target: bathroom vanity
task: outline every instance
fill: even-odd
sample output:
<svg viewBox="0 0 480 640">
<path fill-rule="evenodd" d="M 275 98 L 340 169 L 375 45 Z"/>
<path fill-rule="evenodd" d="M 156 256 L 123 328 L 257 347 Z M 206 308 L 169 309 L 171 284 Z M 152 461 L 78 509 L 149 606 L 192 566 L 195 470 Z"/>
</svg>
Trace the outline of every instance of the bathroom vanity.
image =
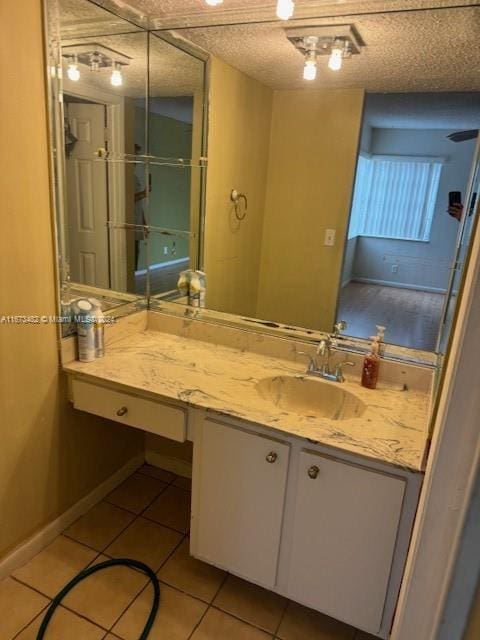
<svg viewBox="0 0 480 640">
<path fill-rule="evenodd" d="M 161 313 L 141 311 L 108 328 L 107 356 L 87 364 L 70 359 L 74 352 L 65 345 L 64 369 L 69 375 L 72 402 L 76 408 L 180 442 L 193 441 L 191 552 L 194 556 L 370 633 L 387 638 L 396 602 L 422 480 L 422 466 L 427 439 L 432 369 L 383 361 L 379 388 L 373 391 L 361 387 L 359 379 L 361 357 L 350 354 L 357 366 L 349 369 L 346 382 L 331 382 L 305 375 L 305 360 L 298 352 L 302 343 L 170 316 Z M 340 351 L 334 357 L 345 359 Z"/>
</svg>

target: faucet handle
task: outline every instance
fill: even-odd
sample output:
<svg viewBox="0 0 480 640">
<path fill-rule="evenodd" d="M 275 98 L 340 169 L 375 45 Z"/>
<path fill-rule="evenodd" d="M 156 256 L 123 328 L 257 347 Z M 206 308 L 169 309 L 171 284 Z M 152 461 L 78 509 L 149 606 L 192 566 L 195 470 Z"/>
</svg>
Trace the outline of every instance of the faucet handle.
<svg viewBox="0 0 480 640">
<path fill-rule="evenodd" d="M 305 356 L 309 359 L 309 362 L 307 372 L 312 372 L 317 370 L 317 363 L 315 357 L 313 356 L 309 353 L 302 351 L 298 351 L 297 350 L 296 355 L 300 355 Z"/>
<path fill-rule="evenodd" d="M 347 322 L 344 320 L 340 320 L 334 324 L 333 331 L 333 337 L 336 338 L 340 337 L 341 332 L 347 329 Z"/>
<path fill-rule="evenodd" d="M 335 371 L 335 375 L 336 379 L 340 382 L 344 382 L 345 378 L 343 374 L 343 368 L 346 366 L 354 367 L 355 366 L 355 362 L 349 361 L 346 360 L 337 364 Z"/>
<path fill-rule="evenodd" d="M 318 344 L 317 349 L 316 351 L 317 355 L 325 355 L 328 351 L 333 345 L 332 341 L 329 335 L 327 337 L 321 340 Z"/>
</svg>

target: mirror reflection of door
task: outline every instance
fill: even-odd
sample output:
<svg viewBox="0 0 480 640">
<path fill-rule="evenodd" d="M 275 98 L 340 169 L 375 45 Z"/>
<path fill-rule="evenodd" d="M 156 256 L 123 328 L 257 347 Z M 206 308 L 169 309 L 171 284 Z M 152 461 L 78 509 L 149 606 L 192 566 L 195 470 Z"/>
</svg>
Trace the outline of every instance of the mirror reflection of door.
<svg viewBox="0 0 480 640">
<path fill-rule="evenodd" d="M 450 206 L 452 198 L 458 198 L 460 208 L 465 200 L 476 143 L 476 134 L 459 140 L 455 134 L 461 129 L 472 129 L 480 113 L 479 94 L 459 93 L 428 94 L 367 94 L 362 134 L 344 262 L 337 317 L 348 322 L 347 334 L 368 338 L 376 333 L 376 325 L 387 326 L 386 342 L 431 351 L 435 350 L 460 229 L 455 207 Z"/>
<path fill-rule="evenodd" d="M 76 282 L 106 289 L 110 287 L 108 237 L 107 231 L 108 209 L 108 192 L 106 164 L 94 162 L 95 154 L 98 148 L 105 147 L 105 106 L 91 103 L 67 102 L 65 110 L 66 118 L 71 135 L 70 146 L 67 146 L 66 169 L 67 183 L 67 206 L 71 279 Z"/>
</svg>

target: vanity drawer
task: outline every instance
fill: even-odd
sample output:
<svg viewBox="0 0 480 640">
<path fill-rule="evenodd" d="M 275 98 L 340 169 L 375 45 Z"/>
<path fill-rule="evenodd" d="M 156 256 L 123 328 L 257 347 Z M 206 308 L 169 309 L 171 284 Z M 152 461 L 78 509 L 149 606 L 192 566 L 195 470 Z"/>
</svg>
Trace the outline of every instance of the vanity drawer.
<svg viewBox="0 0 480 640">
<path fill-rule="evenodd" d="M 186 421 L 187 414 L 185 409 L 162 403 L 153 401 L 74 379 L 72 383 L 72 391 L 74 408 L 117 421 L 123 424 L 181 442 L 186 440 Z"/>
</svg>

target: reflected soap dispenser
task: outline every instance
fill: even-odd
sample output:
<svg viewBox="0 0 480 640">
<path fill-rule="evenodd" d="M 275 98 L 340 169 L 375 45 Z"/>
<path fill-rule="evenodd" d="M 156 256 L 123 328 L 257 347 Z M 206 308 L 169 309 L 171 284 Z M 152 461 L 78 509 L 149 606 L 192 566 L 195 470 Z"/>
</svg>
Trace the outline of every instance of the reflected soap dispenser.
<svg viewBox="0 0 480 640">
<path fill-rule="evenodd" d="M 378 335 L 370 338 L 372 341 L 370 353 L 365 357 L 363 365 L 361 385 L 366 388 L 371 389 L 375 389 L 377 385 L 380 362 L 379 349 L 380 345 Z"/>
</svg>

